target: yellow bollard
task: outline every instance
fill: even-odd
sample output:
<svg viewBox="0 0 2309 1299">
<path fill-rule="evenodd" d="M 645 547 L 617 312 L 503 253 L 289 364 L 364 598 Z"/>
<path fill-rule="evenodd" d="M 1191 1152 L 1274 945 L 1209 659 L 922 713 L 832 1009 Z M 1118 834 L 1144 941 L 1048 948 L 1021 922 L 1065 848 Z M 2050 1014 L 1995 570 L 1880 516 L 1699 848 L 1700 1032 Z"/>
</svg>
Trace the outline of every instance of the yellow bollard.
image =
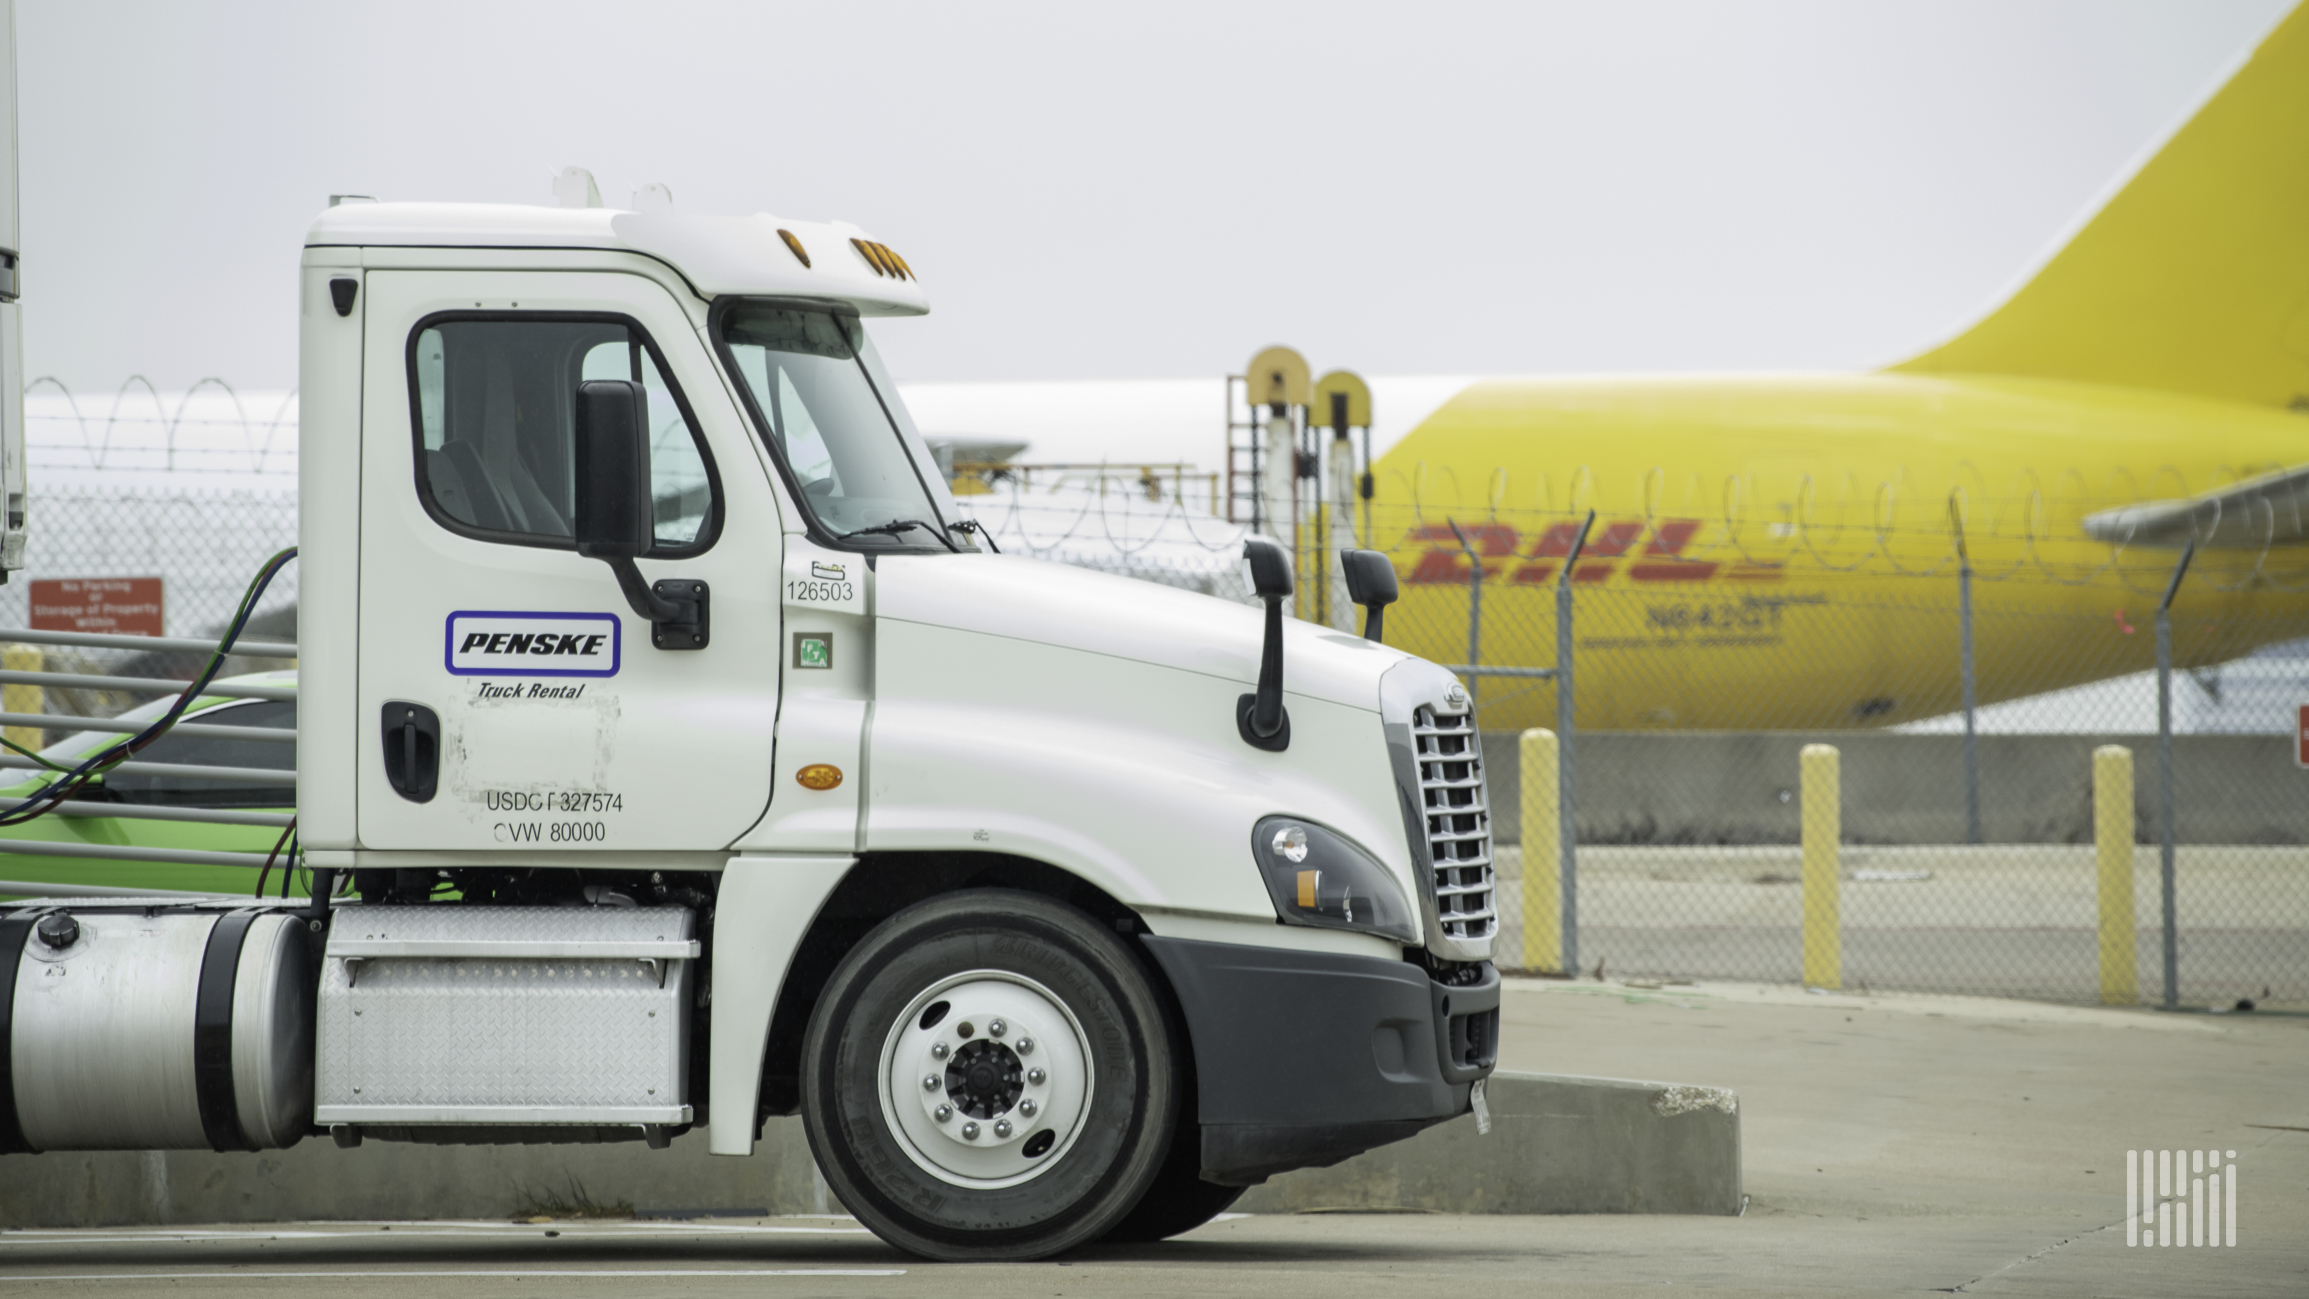
<svg viewBox="0 0 2309 1299">
<path fill-rule="evenodd" d="M 9 684 L 0 687 L 0 711 L 16 713 L 37 714 L 44 711 L 44 688 L 38 685 Z M 10 645 L 0 650 L 0 665 L 10 671 L 39 671 L 43 669 L 44 657 L 42 649 L 34 646 Z M 9 742 L 30 749 L 43 748 L 44 732 L 38 727 L 10 726 L 0 730 Z"/>
<path fill-rule="evenodd" d="M 2135 845 L 2134 775 L 2131 749 L 2109 744 L 2095 749 L 2093 756 L 2093 798 L 2099 899 L 2099 982 L 2101 1003 L 2113 1005 L 2138 1005 L 2134 862 Z"/>
<path fill-rule="evenodd" d="M 1841 985 L 1840 888 L 1840 787 L 1839 752 L 1833 745 L 1804 745 L 1800 757 L 1802 864 L 1801 872 L 1803 981 L 1806 986 L 1837 990 Z"/>
<path fill-rule="evenodd" d="M 1523 969 L 1556 972 L 1562 971 L 1561 928 L 1561 858 L 1558 739 L 1554 731 L 1527 728 L 1520 736 L 1520 822 L 1522 874 Z"/>
</svg>

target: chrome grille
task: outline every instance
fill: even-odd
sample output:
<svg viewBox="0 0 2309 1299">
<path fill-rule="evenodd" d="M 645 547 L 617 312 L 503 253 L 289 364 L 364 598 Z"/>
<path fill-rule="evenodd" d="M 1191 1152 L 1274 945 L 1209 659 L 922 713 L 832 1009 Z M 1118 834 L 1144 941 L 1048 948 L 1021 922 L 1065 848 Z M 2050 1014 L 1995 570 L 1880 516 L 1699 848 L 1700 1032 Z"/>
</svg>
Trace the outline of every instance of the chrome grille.
<svg viewBox="0 0 2309 1299">
<path fill-rule="evenodd" d="M 1488 806 L 1480 746 L 1472 714 L 1441 714 L 1429 705 L 1415 709 L 1412 730 L 1427 839 L 1433 864 L 1434 892 L 1441 933 L 1448 938 L 1478 942 L 1493 938 L 1497 926 Z"/>
</svg>

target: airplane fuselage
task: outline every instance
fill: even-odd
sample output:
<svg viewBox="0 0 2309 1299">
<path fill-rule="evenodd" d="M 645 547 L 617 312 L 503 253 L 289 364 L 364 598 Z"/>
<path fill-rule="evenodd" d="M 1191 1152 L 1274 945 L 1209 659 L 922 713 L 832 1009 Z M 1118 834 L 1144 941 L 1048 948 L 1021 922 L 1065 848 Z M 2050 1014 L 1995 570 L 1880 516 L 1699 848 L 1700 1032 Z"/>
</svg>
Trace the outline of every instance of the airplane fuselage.
<svg viewBox="0 0 2309 1299">
<path fill-rule="evenodd" d="M 2083 517 L 2120 505 L 2185 497 L 2301 461 L 2309 447 L 2309 416 L 2257 406 L 2060 380 L 1885 373 L 1852 375 L 1532 379 L 1471 384 L 1378 462 L 1372 544 L 1394 552 L 1404 593 L 1389 639 L 1438 662 L 1467 662 L 1470 560 L 1449 525 L 1456 523 L 1483 563 L 1481 658 L 1485 665 L 1554 666 L 1556 600 L 1571 539 L 1590 508 L 1597 518 L 1574 572 L 1578 719 L 1587 728 L 1827 728 L 1897 724 L 1952 711 L 1961 701 L 1957 608 L 1960 570 L 1971 570 L 1978 700 L 1985 704 L 2137 671 L 2154 664 L 2153 621 L 2178 553 L 2088 538 Z M 2282 546 L 2200 552 L 2172 607 L 2176 663 L 2213 663 L 2309 632 L 2309 550 Z M 1491 680 L 1483 684 L 1487 728 L 1549 725 L 1555 713 L 1552 686 Z"/>
</svg>

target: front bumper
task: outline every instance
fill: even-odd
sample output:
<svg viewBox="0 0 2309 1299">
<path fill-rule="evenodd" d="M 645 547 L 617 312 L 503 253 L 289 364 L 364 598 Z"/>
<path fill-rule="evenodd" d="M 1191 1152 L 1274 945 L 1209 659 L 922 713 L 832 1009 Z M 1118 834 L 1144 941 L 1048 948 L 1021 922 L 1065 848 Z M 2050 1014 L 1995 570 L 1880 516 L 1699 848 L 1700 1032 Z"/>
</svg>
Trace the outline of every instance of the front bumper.
<svg viewBox="0 0 2309 1299">
<path fill-rule="evenodd" d="M 1185 1016 L 1196 1062 L 1203 1179 L 1219 1184 L 1248 1185 L 1296 1168 L 1327 1166 L 1468 1111 L 1470 1085 L 1493 1071 L 1497 1053 L 1499 977 L 1491 964 L 1473 967 L 1480 977 L 1459 986 L 1434 982 L 1420 966 L 1382 959 L 1147 936 L 1142 939 L 1167 974 Z"/>
</svg>

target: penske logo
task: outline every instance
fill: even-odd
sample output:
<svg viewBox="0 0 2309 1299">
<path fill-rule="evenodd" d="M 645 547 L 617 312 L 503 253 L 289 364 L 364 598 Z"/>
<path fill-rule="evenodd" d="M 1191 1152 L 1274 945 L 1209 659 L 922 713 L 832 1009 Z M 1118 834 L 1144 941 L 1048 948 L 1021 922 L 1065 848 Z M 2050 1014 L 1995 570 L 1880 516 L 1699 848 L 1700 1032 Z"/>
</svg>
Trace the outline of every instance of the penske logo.
<svg viewBox="0 0 2309 1299">
<path fill-rule="evenodd" d="M 605 678 L 617 675 L 621 659 L 621 623 L 615 615 L 593 613 L 466 611 L 449 614 L 445 631 L 445 658 L 448 672 L 462 676 L 581 677 Z"/>
</svg>

